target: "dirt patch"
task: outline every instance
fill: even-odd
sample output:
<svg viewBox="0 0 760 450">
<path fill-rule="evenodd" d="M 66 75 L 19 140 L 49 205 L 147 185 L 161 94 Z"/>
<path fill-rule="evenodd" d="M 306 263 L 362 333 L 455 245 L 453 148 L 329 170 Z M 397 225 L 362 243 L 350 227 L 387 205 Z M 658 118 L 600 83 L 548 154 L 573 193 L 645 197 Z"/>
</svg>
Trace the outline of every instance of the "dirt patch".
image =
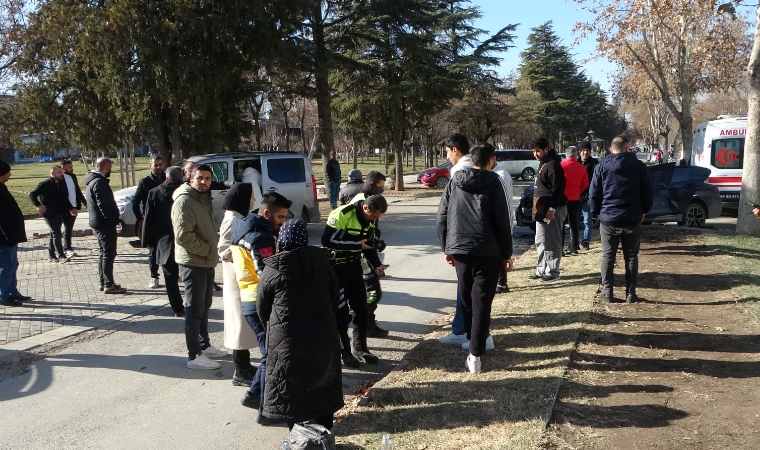
<svg viewBox="0 0 760 450">
<path fill-rule="evenodd" d="M 760 448 L 759 414 L 760 392 L 757 388 L 760 375 L 760 325 L 749 309 L 754 300 L 737 296 L 731 288 L 737 284 L 760 284 L 757 276 L 730 273 L 698 232 L 672 227 L 664 237 L 661 228 L 645 228 L 640 259 L 639 290 L 640 302 L 635 304 L 614 303 L 606 304 L 596 303 L 588 324 L 582 332 L 560 392 L 560 396 L 541 447 L 548 449 L 583 448 L 618 449 L 737 449 Z M 623 261 L 618 254 L 615 294 L 620 298 L 624 292 Z"/>
</svg>

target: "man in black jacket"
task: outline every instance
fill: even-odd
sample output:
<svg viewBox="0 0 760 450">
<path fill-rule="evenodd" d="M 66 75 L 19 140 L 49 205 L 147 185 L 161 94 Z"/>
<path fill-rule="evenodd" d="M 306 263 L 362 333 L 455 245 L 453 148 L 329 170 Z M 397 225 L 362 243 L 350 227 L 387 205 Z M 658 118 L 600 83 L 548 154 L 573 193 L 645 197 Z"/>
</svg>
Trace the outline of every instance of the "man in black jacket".
<svg viewBox="0 0 760 450">
<path fill-rule="evenodd" d="M 135 229 L 136 233 L 141 233 L 143 228 L 142 223 L 145 212 L 145 205 L 149 192 L 164 182 L 165 178 L 163 161 L 160 156 L 153 156 L 150 161 L 150 169 L 151 173 L 139 182 L 132 201 L 133 212 L 136 218 L 136 224 Z M 149 264 L 151 279 L 148 288 L 154 289 L 159 287 L 158 272 L 158 264 L 156 260 L 156 248 L 152 247 L 149 252 Z"/>
<path fill-rule="evenodd" d="M 33 190 L 29 194 L 29 198 L 43 217 L 50 230 L 48 250 L 49 250 L 49 261 L 65 263 L 71 258 L 65 254 L 61 239 L 61 228 L 64 222 L 64 215 L 69 214 L 75 217 L 78 212 L 70 202 L 66 184 L 63 180 L 63 169 L 57 164 L 50 169 L 50 177 L 42 182 Z"/>
<path fill-rule="evenodd" d="M 481 372 L 480 356 L 486 351 L 486 341 L 489 331 L 491 306 L 496 290 L 498 275 L 502 265 L 507 272 L 512 270 L 512 242 L 509 206 L 499 176 L 490 170 L 496 163 L 495 150 L 490 144 L 478 144 L 470 150 L 472 168 L 457 172 L 447 186 L 440 202 L 437 219 L 437 231 L 447 263 L 455 267 L 460 288 L 464 325 L 469 342 L 469 353 L 465 365 L 472 374 Z"/>
<path fill-rule="evenodd" d="M 24 306 L 21 302 L 31 300 L 31 297 L 23 296 L 17 289 L 17 270 L 19 265 L 17 256 L 18 244 L 27 241 L 24 219 L 23 215 L 16 201 L 5 185 L 11 176 L 11 167 L 6 163 L 0 160 L 0 211 L 3 211 L 0 215 L 0 306 Z"/>
<path fill-rule="evenodd" d="M 358 194 L 364 189 L 364 183 L 360 169 L 354 169 L 349 172 L 349 177 L 348 182 L 345 187 L 340 190 L 339 197 L 340 205 L 346 205 Z"/>
<path fill-rule="evenodd" d="M 592 214 L 599 217 L 602 248 L 601 273 L 602 279 L 602 290 L 601 301 L 610 303 L 613 299 L 614 265 L 618 246 L 621 242 L 625 263 L 626 303 L 632 303 L 638 300 L 636 293 L 638 268 L 638 254 L 640 246 L 641 228 L 645 215 L 652 209 L 654 191 L 652 181 L 648 170 L 643 162 L 639 161 L 635 154 L 628 152 L 628 140 L 622 136 L 616 136 L 611 143 L 611 153 L 601 160 L 595 169 L 590 191 Z"/>
<path fill-rule="evenodd" d="M 340 190 L 341 176 L 340 164 L 336 158 L 336 153 L 334 150 L 330 152 L 330 158 L 327 162 L 325 170 L 325 179 L 328 190 L 330 206 L 331 210 L 337 208 L 338 195 Z"/>
<path fill-rule="evenodd" d="M 63 177 L 67 188 L 69 201 L 77 211 L 81 210 L 82 204 L 86 205 L 86 201 L 80 187 L 76 176 L 74 172 L 72 160 L 64 160 L 61 165 L 63 172 Z M 77 255 L 73 250 L 72 243 L 73 228 L 77 216 L 65 213 L 63 223 L 64 228 L 63 237 L 63 243 L 65 256 L 70 258 Z"/>
<path fill-rule="evenodd" d="M 589 192 L 588 187 L 581 195 L 581 210 L 583 230 L 582 247 L 586 250 L 590 250 L 590 242 L 592 230 L 592 215 L 590 211 Z M 577 160 L 586 167 L 589 181 L 589 188 L 593 176 L 594 170 L 599 161 L 591 156 L 591 143 L 588 141 L 581 142 L 580 155 Z"/>
<path fill-rule="evenodd" d="M 534 274 L 530 275 L 529 279 L 545 282 L 551 282 L 559 280 L 560 276 L 559 271 L 562 254 L 562 238 L 564 231 L 564 222 L 567 216 L 567 199 L 564 194 L 565 186 L 565 178 L 560 156 L 554 150 L 549 148 L 548 139 L 539 136 L 532 144 L 533 155 L 539 162 L 539 168 L 534 183 L 534 197 L 533 218 L 536 222 L 535 243 L 538 255 L 538 260 Z"/>
<path fill-rule="evenodd" d="M 172 196 L 175 190 L 184 183 L 182 169 L 178 167 L 170 167 L 166 173 L 166 180 L 160 185 L 149 192 L 146 199 L 145 204 L 141 235 L 141 245 L 150 249 L 155 256 L 155 262 L 161 265 L 164 274 L 167 293 L 170 305 L 176 317 L 185 317 L 184 304 L 179 287 L 179 267 L 175 260 L 174 249 L 174 235 L 171 218 L 171 208 L 174 202 Z"/>
<path fill-rule="evenodd" d="M 108 158 L 102 157 L 96 161 L 96 170 L 88 173 L 85 179 L 87 204 L 89 205 L 89 224 L 97 238 L 100 252 L 98 266 L 100 285 L 100 290 L 108 294 L 122 294 L 127 290 L 114 283 L 113 266 L 117 251 L 117 226 L 120 214 L 112 191 L 109 184 L 112 164 Z"/>
</svg>

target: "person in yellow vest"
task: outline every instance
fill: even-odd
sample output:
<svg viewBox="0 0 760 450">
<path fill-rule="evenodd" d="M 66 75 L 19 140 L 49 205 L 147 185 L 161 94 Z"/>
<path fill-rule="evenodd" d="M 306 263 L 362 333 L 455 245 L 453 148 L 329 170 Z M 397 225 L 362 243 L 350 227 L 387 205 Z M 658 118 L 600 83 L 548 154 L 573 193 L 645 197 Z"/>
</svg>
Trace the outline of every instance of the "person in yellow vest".
<svg viewBox="0 0 760 450">
<path fill-rule="evenodd" d="M 364 283 L 361 256 L 375 252 L 374 241 L 375 224 L 387 210 L 387 202 L 382 195 L 373 195 L 365 199 L 337 208 L 330 213 L 321 240 L 323 246 L 331 250 L 331 264 L 336 273 L 340 286 L 341 301 L 337 318 L 338 327 L 342 348 L 343 363 L 349 367 L 358 367 L 360 362 L 378 364 L 378 357 L 369 352 L 367 345 L 367 295 Z M 348 338 L 348 324 L 350 320 L 349 308 L 354 311 L 353 322 L 353 345 Z"/>
</svg>

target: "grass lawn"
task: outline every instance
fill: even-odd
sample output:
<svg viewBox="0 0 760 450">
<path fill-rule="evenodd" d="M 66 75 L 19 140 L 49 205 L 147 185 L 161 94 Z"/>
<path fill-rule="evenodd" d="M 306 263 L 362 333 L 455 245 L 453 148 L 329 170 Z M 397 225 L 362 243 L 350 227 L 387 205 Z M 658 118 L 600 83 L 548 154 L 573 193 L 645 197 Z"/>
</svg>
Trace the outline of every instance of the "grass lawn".
<svg viewBox="0 0 760 450">
<path fill-rule="evenodd" d="M 54 164 L 59 164 L 59 162 L 51 163 L 38 163 L 17 164 L 11 167 L 12 174 L 7 186 L 19 205 L 24 215 L 37 214 L 37 210 L 31 202 L 28 197 L 29 192 L 35 188 L 40 182 L 49 177 L 50 169 Z M 135 166 L 138 170 L 134 173 L 136 182 L 148 175 L 149 158 L 145 157 L 136 158 Z M 85 166 L 80 161 L 73 161 L 74 172 L 77 176 L 80 186 L 84 190 L 84 180 L 86 172 Z M 120 176 L 118 170 L 118 164 L 114 162 L 111 178 L 111 186 L 114 191 L 121 189 L 120 180 Z"/>
<path fill-rule="evenodd" d="M 448 326 L 430 335 L 407 355 L 405 365 L 392 373 L 372 389 L 374 405 L 358 407 L 337 425 L 335 431 L 340 448 L 346 450 L 378 448 L 383 433 L 390 433 L 395 449 L 518 449 L 535 448 L 540 441 L 546 420 L 578 335 L 589 315 L 598 283 L 600 249 L 562 259 L 561 282 L 549 284 L 526 280 L 535 266 L 536 254 L 532 249 L 517 261 L 517 269 L 509 274 L 510 293 L 497 295 L 493 303 L 491 329 L 497 348 L 482 356 L 483 374 L 471 375 L 464 370 L 467 351 L 457 346 L 440 344 L 437 339 L 451 330 Z M 440 323 L 448 323 L 449 317 Z"/>
</svg>

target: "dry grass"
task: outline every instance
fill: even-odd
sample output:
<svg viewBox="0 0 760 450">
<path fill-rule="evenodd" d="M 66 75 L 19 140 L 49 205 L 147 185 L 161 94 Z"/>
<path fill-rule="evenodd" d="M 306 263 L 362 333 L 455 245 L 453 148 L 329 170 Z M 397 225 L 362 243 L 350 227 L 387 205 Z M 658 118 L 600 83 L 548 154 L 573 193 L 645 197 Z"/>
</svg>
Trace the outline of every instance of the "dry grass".
<svg viewBox="0 0 760 450">
<path fill-rule="evenodd" d="M 518 449 L 533 448 L 538 444 L 556 391 L 578 334 L 588 316 L 597 287 L 599 250 L 563 259 L 562 281 L 547 286 L 527 280 L 537 257 L 532 249 L 517 262 L 517 270 L 510 275 L 511 293 L 498 295 L 494 302 L 491 328 L 497 348 L 482 357 L 483 373 L 475 376 L 466 373 L 464 363 L 467 351 L 455 346 L 439 344 L 437 338 L 450 331 L 448 327 L 430 335 L 408 355 L 402 369 L 392 373 L 370 392 L 375 404 L 359 407 L 335 428 L 341 449 L 378 449 L 383 433 L 391 433 L 394 449 Z"/>
</svg>

